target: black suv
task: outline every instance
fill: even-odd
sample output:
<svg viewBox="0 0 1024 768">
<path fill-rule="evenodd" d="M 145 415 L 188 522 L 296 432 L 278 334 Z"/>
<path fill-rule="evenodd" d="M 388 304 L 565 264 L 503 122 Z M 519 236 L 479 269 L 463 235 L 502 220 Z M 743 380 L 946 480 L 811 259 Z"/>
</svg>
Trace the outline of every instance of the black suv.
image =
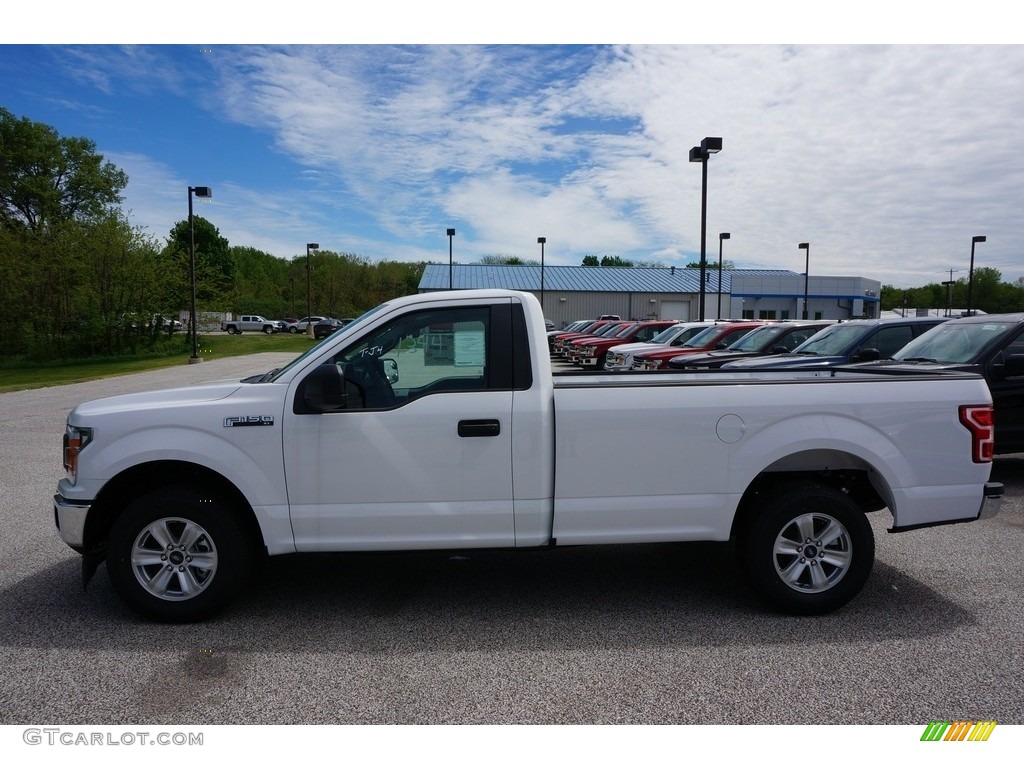
<svg viewBox="0 0 1024 768">
<path fill-rule="evenodd" d="M 723 365 L 722 370 L 781 369 L 823 369 L 845 364 L 888 359 L 914 339 L 947 319 L 940 317 L 898 317 L 869 320 L 854 320 L 835 323 L 821 330 L 790 353 L 737 360 Z"/>
<path fill-rule="evenodd" d="M 750 332 L 726 348 L 696 355 L 683 355 L 669 360 L 669 368 L 674 369 L 695 370 L 716 369 L 731 361 L 746 358 L 786 353 L 794 349 L 834 321 L 786 321 L 767 324 Z"/>
<path fill-rule="evenodd" d="M 893 355 L 892 359 L 856 367 L 880 368 L 888 372 L 911 370 L 919 372 L 951 370 L 973 372 L 982 375 L 988 383 L 995 407 L 995 453 L 1024 452 L 1024 313 L 977 315 L 950 320 L 920 336 Z"/>
</svg>

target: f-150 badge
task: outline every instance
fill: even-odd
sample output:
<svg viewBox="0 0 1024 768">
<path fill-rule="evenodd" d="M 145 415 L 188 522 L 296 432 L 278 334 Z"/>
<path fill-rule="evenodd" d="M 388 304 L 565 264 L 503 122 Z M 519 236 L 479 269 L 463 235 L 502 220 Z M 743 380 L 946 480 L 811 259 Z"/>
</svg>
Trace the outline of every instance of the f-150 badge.
<svg viewBox="0 0 1024 768">
<path fill-rule="evenodd" d="M 233 416 L 224 418 L 223 427 L 267 426 L 274 426 L 274 416 Z"/>
</svg>

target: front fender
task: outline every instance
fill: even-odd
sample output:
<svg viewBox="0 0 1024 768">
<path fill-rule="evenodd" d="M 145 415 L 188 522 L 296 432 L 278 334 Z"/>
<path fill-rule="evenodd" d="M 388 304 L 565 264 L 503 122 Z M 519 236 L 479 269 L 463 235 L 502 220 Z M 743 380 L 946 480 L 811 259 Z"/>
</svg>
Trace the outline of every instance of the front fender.
<svg viewBox="0 0 1024 768">
<path fill-rule="evenodd" d="M 80 455 L 78 480 L 73 487 L 65 488 L 65 495 L 74 499 L 96 499 L 109 482 L 134 468 L 158 462 L 179 462 L 199 466 L 222 477 L 239 491 L 253 510 L 270 554 L 294 551 L 282 457 L 280 419 L 274 426 L 220 427 L 222 431 L 212 432 L 207 425 L 185 424 L 151 425 L 127 432 L 108 442 L 101 427 L 97 429 L 96 439 Z"/>
</svg>

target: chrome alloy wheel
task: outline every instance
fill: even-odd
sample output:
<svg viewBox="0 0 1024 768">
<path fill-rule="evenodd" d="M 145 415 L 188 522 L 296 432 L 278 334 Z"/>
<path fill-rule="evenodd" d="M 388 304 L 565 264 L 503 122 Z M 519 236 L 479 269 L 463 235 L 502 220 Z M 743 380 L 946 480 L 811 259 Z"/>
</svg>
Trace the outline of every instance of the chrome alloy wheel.
<svg viewBox="0 0 1024 768">
<path fill-rule="evenodd" d="M 848 530 L 835 518 L 825 513 L 807 513 L 794 518 L 784 526 L 775 539 L 773 550 L 773 561 L 779 577 L 792 589 L 806 593 L 819 593 L 834 587 L 848 572 L 853 556 L 852 540 Z"/>
<path fill-rule="evenodd" d="M 211 584 L 217 568 L 218 554 L 213 540 L 205 529 L 191 520 L 175 517 L 168 517 L 155 520 L 143 529 L 135 539 L 131 553 L 131 567 L 136 578 L 145 591 L 159 600 L 178 601 L 193 599 Z"/>
</svg>

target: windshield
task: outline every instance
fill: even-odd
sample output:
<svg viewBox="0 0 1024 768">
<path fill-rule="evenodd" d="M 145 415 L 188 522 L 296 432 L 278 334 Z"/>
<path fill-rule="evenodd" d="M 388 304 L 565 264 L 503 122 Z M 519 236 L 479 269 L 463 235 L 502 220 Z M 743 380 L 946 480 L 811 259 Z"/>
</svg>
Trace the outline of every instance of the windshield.
<svg viewBox="0 0 1024 768">
<path fill-rule="evenodd" d="M 722 326 L 710 326 L 693 335 L 685 344 L 682 344 L 683 347 L 692 347 L 696 348 L 703 347 L 707 345 L 722 333 Z"/>
<path fill-rule="evenodd" d="M 759 327 L 747 334 L 727 348 L 729 351 L 754 352 L 769 345 L 772 341 L 782 335 L 787 330 L 786 326 L 772 325 Z"/>
<path fill-rule="evenodd" d="M 623 328 L 618 332 L 613 335 L 617 338 L 621 338 L 628 335 L 636 328 L 638 324 L 631 324 L 633 325 L 628 325 Z"/>
<path fill-rule="evenodd" d="M 659 333 L 651 339 L 651 343 L 668 343 L 673 340 L 674 337 L 680 333 L 680 328 L 677 326 L 672 326 Z"/>
<path fill-rule="evenodd" d="M 293 360 L 284 367 L 273 372 L 271 376 L 267 376 L 264 380 L 273 382 L 277 380 L 282 376 L 308 357 L 316 353 L 322 345 L 333 338 L 329 336 Z M 387 304 L 382 304 L 368 311 L 346 326 L 346 328 L 357 326 L 364 320 L 387 306 Z"/>
<path fill-rule="evenodd" d="M 672 346 L 680 346 L 707 328 L 701 327 L 694 327 L 692 328 L 686 328 L 671 342 Z"/>
<path fill-rule="evenodd" d="M 921 360 L 942 363 L 973 363 L 993 339 L 1000 337 L 1018 323 L 993 321 L 974 323 L 946 323 L 936 326 L 909 343 L 891 357 L 896 360 L 911 361 Z"/>
<path fill-rule="evenodd" d="M 844 354 L 847 349 L 861 339 L 865 333 L 865 325 L 839 324 L 823 329 L 793 350 L 793 354 L 801 354 L 815 356 L 834 356 Z"/>
</svg>

